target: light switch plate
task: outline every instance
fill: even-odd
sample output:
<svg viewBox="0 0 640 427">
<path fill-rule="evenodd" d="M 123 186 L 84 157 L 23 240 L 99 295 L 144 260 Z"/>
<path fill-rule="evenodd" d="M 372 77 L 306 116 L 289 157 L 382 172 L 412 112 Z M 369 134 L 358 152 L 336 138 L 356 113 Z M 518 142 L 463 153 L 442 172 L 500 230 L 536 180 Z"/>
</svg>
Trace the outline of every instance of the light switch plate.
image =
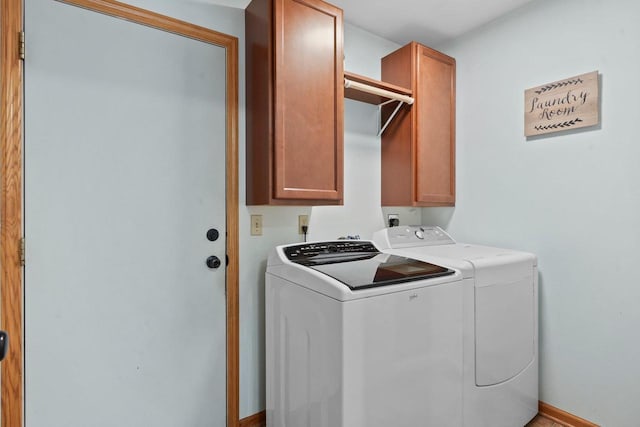
<svg viewBox="0 0 640 427">
<path fill-rule="evenodd" d="M 251 221 L 250 234 L 253 236 L 261 236 L 262 234 L 262 215 L 251 215 Z"/>
</svg>

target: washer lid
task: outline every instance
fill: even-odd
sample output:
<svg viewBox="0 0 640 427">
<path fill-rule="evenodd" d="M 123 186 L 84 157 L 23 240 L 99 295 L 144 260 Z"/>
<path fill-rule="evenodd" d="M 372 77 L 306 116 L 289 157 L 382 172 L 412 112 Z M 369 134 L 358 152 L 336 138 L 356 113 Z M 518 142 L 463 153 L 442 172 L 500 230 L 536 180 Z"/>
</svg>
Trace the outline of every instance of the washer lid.
<svg viewBox="0 0 640 427">
<path fill-rule="evenodd" d="M 453 270 L 434 264 L 400 256 L 380 253 L 374 245 L 369 242 L 321 242 L 302 245 L 286 247 L 284 253 L 290 261 L 318 271 L 341 282 L 353 290 L 357 290 L 381 286 L 385 286 L 445 276 L 454 274 Z"/>
</svg>

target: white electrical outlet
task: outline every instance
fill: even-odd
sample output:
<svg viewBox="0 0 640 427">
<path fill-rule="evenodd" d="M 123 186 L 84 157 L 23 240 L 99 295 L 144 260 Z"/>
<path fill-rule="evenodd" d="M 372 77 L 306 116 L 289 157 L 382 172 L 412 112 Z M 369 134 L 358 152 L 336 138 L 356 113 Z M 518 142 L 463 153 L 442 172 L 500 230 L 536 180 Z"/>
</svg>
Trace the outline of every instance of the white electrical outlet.
<svg viewBox="0 0 640 427">
<path fill-rule="evenodd" d="M 251 221 L 250 234 L 253 236 L 258 236 L 262 235 L 262 215 L 251 215 Z"/>
<path fill-rule="evenodd" d="M 307 226 L 308 228 L 308 215 L 299 215 L 298 218 L 298 234 L 302 235 L 305 234 L 302 229 L 303 226 Z"/>
</svg>

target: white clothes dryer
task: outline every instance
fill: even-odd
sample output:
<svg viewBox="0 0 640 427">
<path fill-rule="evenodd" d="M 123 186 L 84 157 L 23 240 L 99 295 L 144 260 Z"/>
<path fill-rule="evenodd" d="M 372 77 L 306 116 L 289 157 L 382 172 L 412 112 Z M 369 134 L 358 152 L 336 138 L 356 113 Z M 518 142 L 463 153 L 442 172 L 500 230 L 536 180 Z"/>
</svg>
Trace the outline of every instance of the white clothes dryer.
<svg viewBox="0 0 640 427">
<path fill-rule="evenodd" d="M 380 230 L 374 234 L 373 240 L 383 252 L 410 257 L 460 270 L 464 278 L 464 312 L 464 425 L 468 427 L 517 427 L 526 425 L 538 413 L 538 277 L 536 256 L 530 253 L 477 245 L 457 243 L 439 227 L 427 226 L 398 226 Z"/>
<path fill-rule="evenodd" d="M 455 270 L 401 256 L 381 253 L 370 241 L 335 241 L 279 246 L 269 256 L 266 277 L 266 411 L 268 427 L 458 427 L 462 426 L 463 334 L 463 311 L 462 274 Z"/>
</svg>

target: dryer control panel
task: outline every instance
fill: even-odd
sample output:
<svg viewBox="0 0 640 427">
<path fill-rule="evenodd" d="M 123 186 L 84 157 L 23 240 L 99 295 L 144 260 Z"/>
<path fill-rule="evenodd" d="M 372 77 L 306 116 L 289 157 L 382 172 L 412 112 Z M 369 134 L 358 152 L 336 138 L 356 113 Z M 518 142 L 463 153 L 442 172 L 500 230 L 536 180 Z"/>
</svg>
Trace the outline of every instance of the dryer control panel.
<svg viewBox="0 0 640 427">
<path fill-rule="evenodd" d="M 387 228 L 374 234 L 374 241 L 380 246 L 383 240 L 389 248 L 398 248 L 418 246 L 427 246 L 453 244 L 457 243 L 440 227 L 434 226 L 425 226 L 415 225 L 413 226 L 400 226 Z"/>
</svg>

